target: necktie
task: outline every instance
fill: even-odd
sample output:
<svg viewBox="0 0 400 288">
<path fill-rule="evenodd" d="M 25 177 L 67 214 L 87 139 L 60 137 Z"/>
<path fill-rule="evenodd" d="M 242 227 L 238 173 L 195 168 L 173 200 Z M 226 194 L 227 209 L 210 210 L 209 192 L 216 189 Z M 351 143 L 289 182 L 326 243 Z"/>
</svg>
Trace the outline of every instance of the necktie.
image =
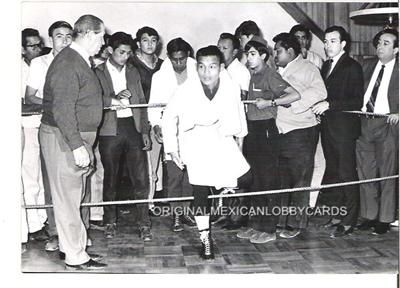
<svg viewBox="0 0 400 288">
<path fill-rule="evenodd" d="M 330 73 L 330 71 L 332 67 L 333 59 L 328 59 L 326 62 L 326 70 L 324 76 L 323 74 L 325 80 L 326 79 L 327 79 Z"/>
<path fill-rule="evenodd" d="M 382 65 L 377 78 L 374 85 L 369 101 L 367 103 L 367 112 L 374 112 L 374 107 L 377 96 L 382 79 L 384 71 L 385 65 Z"/>
</svg>

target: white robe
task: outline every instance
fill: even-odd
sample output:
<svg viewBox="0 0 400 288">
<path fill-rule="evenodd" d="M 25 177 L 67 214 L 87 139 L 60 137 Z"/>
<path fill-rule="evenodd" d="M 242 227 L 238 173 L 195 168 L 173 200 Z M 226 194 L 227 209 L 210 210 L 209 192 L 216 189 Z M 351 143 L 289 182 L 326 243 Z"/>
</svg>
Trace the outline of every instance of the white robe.
<svg viewBox="0 0 400 288">
<path fill-rule="evenodd" d="M 162 119 L 164 149 L 166 153 L 179 152 L 181 159 L 187 168 L 190 183 L 196 185 L 214 186 L 218 189 L 224 187 L 237 187 L 237 179 L 248 171 L 250 167 L 238 147 L 233 137 L 241 134 L 243 130 L 248 130 L 242 118 L 240 101 L 235 100 L 232 96 L 240 98 L 240 88 L 229 76 L 226 71 L 221 71 L 220 76 L 220 82 L 218 90 L 213 99 L 209 100 L 205 94 L 199 79 L 191 79 L 180 86 L 167 106 Z"/>
</svg>

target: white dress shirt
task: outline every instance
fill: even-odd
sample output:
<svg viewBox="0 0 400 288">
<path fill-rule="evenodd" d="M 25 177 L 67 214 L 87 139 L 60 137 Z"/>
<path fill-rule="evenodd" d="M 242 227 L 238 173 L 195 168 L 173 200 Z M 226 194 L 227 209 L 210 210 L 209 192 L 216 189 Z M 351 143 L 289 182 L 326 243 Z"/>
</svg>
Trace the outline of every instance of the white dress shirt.
<svg viewBox="0 0 400 288">
<path fill-rule="evenodd" d="M 386 114 L 390 113 L 390 109 L 388 99 L 388 92 L 391 75 L 392 75 L 396 59 L 393 59 L 385 65 L 383 76 L 379 88 L 375 102 L 374 109 L 374 113 Z M 366 106 L 369 100 L 377 78 L 383 64 L 381 61 L 378 61 L 371 78 L 367 89 L 364 95 L 364 99 L 362 111 L 366 112 L 367 109 Z"/>
<path fill-rule="evenodd" d="M 127 89 L 126 78 L 126 66 L 124 66 L 119 72 L 118 70 L 115 66 L 111 64 L 109 60 L 107 60 L 106 65 L 111 77 L 114 90 L 114 91 L 116 95 L 122 91 Z M 133 116 L 132 111 L 131 109 L 123 109 L 121 110 L 117 110 L 117 117 L 120 118 L 132 117 Z M 129 99 L 120 99 L 121 102 L 126 105 L 129 105 Z"/>
<path fill-rule="evenodd" d="M 249 71 L 246 67 L 246 66 L 239 62 L 236 58 L 226 69 L 231 78 L 240 86 L 241 90 L 246 91 L 248 91 L 249 87 L 250 81 L 251 76 Z"/>
</svg>

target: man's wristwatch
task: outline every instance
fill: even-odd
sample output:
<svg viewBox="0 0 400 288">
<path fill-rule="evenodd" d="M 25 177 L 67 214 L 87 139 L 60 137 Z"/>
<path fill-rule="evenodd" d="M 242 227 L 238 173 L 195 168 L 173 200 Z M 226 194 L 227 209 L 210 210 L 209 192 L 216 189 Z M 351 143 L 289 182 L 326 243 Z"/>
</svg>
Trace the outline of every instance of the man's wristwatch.
<svg viewBox="0 0 400 288">
<path fill-rule="evenodd" d="M 272 99 L 271 102 L 271 107 L 276 107 L 277 105 L 274 99 Z"/>
</svg>

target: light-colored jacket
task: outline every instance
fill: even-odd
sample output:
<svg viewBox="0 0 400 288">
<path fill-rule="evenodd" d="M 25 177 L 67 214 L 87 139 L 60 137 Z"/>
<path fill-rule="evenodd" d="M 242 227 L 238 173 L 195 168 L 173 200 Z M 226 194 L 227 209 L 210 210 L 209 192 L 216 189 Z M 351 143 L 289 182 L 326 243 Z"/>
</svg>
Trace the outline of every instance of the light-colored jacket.
<svg viewBox="0 0 400 288">
<path fill-rule="evenodd" d="M 178 152 L 187 169 L 190 183 L 196 185 L 214 186 L 218 188 L 225 187 L 236 187 L 237 179 L 248 171 L 250 167 L 238 147 L 233 137 L 241 134 L 242 130 L 248 127 L 241 127 L 245 122 L 240 118 L 244 115 L 239 112 L 242 108 L 232 95 L 240 96 L 240 88 L 229 76 L 226 71 L 221 71 L 220 76 L 220 82 L 218 90 L 213 99 L 209 100 L 205 94 L 199 78 L 187 81 L 178 88 L 164 111 L 162 122 L 164 145 L 165 153 Z"/>
</svg>

